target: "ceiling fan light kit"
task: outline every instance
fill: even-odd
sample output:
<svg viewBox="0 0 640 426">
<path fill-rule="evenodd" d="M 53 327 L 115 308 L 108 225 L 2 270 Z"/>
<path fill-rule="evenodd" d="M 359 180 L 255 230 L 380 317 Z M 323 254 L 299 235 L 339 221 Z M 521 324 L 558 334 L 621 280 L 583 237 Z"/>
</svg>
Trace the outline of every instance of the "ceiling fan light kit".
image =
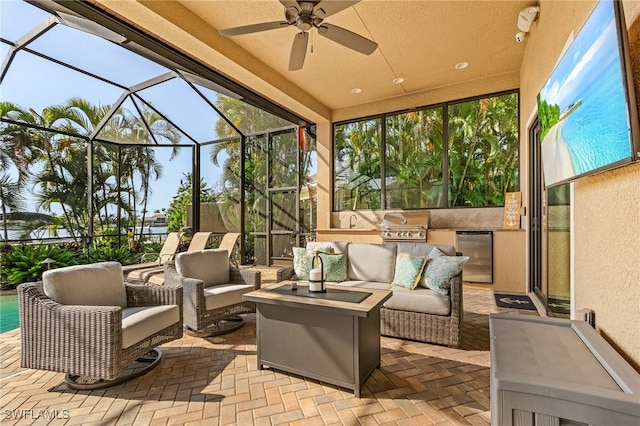
<svg viewBox="0 0 640 426">
<path fill-rule="evenodd" d="M 294 26 L 302 31 L 295 36 L 292 46 L 289 63 L 289 71 L 301 70 L 305 60 L 309 37 L 307 32 L 313 28 L 318 29 L 318 34 L 346 47 L 367 55 L 372 54 L 377 48 L 377 43 L 348 30 L 328 23 L 323 23 L 324 19 L 358 3 L 361 0 L 349 0 L 339 1 L 331 0 L 312 1 L 279 0 L 284 7 L 285 21 L 267 22 L 226 29 L 219 31 L 222 36 L 229 37 L 287 27 Z"/>
</svg>

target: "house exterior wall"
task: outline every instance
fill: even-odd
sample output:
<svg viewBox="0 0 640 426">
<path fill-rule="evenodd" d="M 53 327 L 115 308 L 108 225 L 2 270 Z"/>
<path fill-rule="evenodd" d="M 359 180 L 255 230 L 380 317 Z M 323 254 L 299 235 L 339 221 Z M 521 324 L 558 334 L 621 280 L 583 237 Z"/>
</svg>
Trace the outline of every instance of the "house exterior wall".
<svg viewBox="0 0 640 426">
<path fill-rule="evenodd" d="M 640 372 L 640 271 L 640 163 L 577 180 L 574 185 L 573 256 L 574 301 L 577 309 L 586 308 L 594 309 L 596 316 L 596 329 Z M 520 74 L 521 136 L 522 149 L 526 151 L 529 143 L 527 131 L 536 112 L 536 96 L 553 69 L 565 46 L 578 32 L 595 6 L 596 1 L 566 2 L 542 0 L 539 20 L 533 26 L 528 38 Z M 632 43 L 637 48 L 632 57 L 632 63 L 640 63 L 640 54 L 638 33 L 640 5 L 633 1 L 624 1 L 623 5 Z M 640 73 L 636 71 L 634 77 L 636 87 L 640 86 Z"/>
</svg>

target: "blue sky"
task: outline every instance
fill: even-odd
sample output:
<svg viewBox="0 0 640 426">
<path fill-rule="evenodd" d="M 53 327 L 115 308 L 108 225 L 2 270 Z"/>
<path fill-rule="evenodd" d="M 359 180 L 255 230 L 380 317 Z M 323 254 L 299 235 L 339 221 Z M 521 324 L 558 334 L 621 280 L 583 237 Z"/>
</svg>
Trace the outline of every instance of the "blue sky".
<svg viewBox="0 0 640 426">
<path fill-rule="evenodd" d="M 541 98 L 551 104 L 558 104 L 562 112 L 570 105 L 577 101 L 582 91 L 593 80 L 598 76 L 600 70 L 605 69 L 608 64 L 619 56 L 613 6 L 611 0 L 602 0 L 598 4 L 585 24 L 559 62 L 549 79 L 540 92 Z"/>
<path fill-rule="evenodd" d="M 111 105 L 123 93 L 122 89 L 53 63 L 26 52 L 19 52 L 0 86 L 0 100 L 17 104 L 22 107 L 41 112 L 44 107 L 63 103 L 71 97 L 80 97 L 96 105 Z M 99 37 L 61 25 L 57 25 L 28 47 L 128 87 L 163 74 L 169 70 Z M 166 83 L 144 90 L 142 95 L 183 130 L 198 141 L 213 140 L 217 138 L 214 127 L 219 116 L 179 78 Z M 184 174 L 191 171 L 192 151 L 190 147 L 184 147 L 177 158 L 169 162 L 170 149 L 157 149 L 156 154 L 164 167 L 163 177 L 155 183 L 149 212 L 167 207 L 177 190 Z M 27 31 L 47 19 L 49 15 L 41 10 L 19 0 L 0 0 L 0 33 L 4 39 L 16 41 Z M 215 185 L 221 173 L 219 169 L 208 166 L 204 178 L 210 187 Z M 216 93 L 202 87 L 202 89 L 212 102 Z M 210 148 L 205 148 L 202 153 L 204 161 L 208 159 Z M 3 58 L 10 49 L 3 43 L 1 51 Z"/>
</svg>

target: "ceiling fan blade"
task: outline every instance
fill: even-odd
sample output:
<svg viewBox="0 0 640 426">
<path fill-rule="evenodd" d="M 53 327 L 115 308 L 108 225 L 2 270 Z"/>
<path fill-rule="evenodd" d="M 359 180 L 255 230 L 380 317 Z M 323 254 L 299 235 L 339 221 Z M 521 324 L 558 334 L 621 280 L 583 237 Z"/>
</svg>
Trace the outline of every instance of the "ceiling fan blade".
<svg viewBox="0 0 640 426">
<path fill-rule="evenodd" d="M 302 9 L 296 0 L 280 0 L 280 2 L 287 10 L 292 9 L 294 9 L 299 12 Z"/>
<path fill-rule="evenodd" d="M 285 21 L 277 21 L 275 22 L 269 22 L 254 24 L 232 28 L 227 29 L 219 30 L 219 33 L 223 36 L 228 37 L 252 33 L 287 27 L 289 23 Z"/>
<path fill-rule="evenodd" d="M 321 19 L 325 19 L 330 16 L 339 12 L 359 2 L 361 0 L 323 0 L 314 7 L 314 14 Z"/>
<path fill-rule="evenodd" d="M 327 38 L 344 46 L 364 54 L 369 55 L 375 51 L 378 45 L 374 42 L 368 39 L 350 31 L 340 27 L 326 23 L 322 23 L 318 28 L 318 34 L 319 34 Z"/>
<path fill-rule="evenodd" d="M 295 71 L 301 69 L 304 63 L 306 55 L 309 34 L 305 32 L 300 33 L 296 34 L 292 46 L 289 64 L 289 71 Z"/>
</svg>

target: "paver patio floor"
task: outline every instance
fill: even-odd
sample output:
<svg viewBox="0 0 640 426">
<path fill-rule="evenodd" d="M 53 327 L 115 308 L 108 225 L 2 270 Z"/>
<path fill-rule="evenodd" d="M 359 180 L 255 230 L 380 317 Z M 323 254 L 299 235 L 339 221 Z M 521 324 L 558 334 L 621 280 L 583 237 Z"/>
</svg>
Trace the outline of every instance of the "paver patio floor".
<svg viewBox="0 0 640 426">
<path fill-rule="evenodd" d="M 513 310 L 496 307 L 491 289 L 465 288 L 462 346 L 458 349 L 386 337 L 381 338 L 382 351 L 381 368 L 375 371 L 365 384 L 361 398 L 355 398 L 352 392 L 331 385 L 268 369 L 256 370 L 255 314 L 245 315 L 246 325 L 238 331 L 222 336 L 204 339 L 185 335 L 182 339 L 161 346 L 164 356 L 159 366 L 147 374 L 122 385 L 102 390 L 74 391 L 65 387 L 64 374 L 20 368 L 20 330 L 3 333 L 0 345 L 0 416 L 2 425 L 24 424 L 82 425 L 283 425 L 485 425 L 490 423 L 489 400 L 489 371 L 490 365 L 488 315 L 495 312 L 537 315 L 534 311 Z"/>
</svg>

